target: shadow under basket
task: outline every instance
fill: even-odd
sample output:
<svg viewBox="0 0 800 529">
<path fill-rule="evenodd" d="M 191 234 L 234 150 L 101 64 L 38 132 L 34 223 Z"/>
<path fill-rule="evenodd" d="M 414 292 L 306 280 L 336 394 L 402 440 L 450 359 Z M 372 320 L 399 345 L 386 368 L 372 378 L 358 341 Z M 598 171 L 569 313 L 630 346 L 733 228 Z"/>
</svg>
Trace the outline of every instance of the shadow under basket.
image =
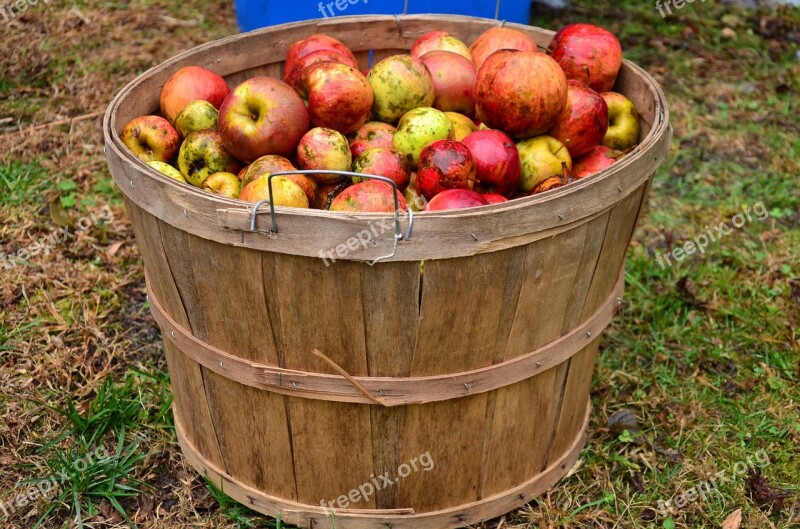
<svg viewBox="0 0 800 529">
<path fill-rule="evenodd" d="M 590 410 L 589 390 L 601 335 L 621 302 L 625 254 L 656 169 L 667 153 L 671 135 L 665 98 L 655 81 L 635 64 L 624 62 L 616 88 L 633 100 L 642 118 L 641 144 L 613 166 L 593 176 L 548 193 L 475 209 L 425 213 L 415 217 L 412 238 L 397 243 L 395 255 L 370 267 L 365 263 L 393 252 L 393 228 L 332 263 L 319 256 L 391 217 L 383 214 L 347 214 L 277 207 L 275 232 L 268 207 L 259 208 L 251 231 L 252 204 L 219 197 L 167 178 L 139 161 L 121 142 L 119 132 L 134 117 L 158 112 L 161 85 L 180 67 L 197 64 L 219 73 L 233 86 L 255 75 L 281 76 L 284 57 L 290 44 L 315 33 L 326 33 L 348 44 L 365 68 L 372 50 L 375 60 L 409 50 L 419 35 L 438 28 L 470 42 L 498 21 L 471 17 L 411 15 L 354 17 L 286 24 L 212 42 L 183 53 L 136 78 L 115 97 L 104 119 L 104 131 L 110 170 L 124 197 L 144 262 L 152 312 L 162 331 L 174 397 L 175 426 L 186 460 L 229 496 L 252 509 L 301 527 L 360 529 L 444 529 L 478 523 L 518 508 L 552 486 L 571 469 L 585 443 Z M 553 32 L 508 23 L 547 47 Z"/>
</svg>

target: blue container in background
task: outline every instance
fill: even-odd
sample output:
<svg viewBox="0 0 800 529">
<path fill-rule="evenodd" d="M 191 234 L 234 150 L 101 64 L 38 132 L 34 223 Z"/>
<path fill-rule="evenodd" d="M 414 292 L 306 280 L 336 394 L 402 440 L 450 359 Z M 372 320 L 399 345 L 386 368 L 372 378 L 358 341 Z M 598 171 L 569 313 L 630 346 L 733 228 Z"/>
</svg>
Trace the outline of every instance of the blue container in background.
<svg viewBox="0 0 800 529">
<path fill-rule="evenodd" d="M 284 0 L 234 0 L 235 8 L 238 24 L 242 31 L 248 31 L 267 26 L 290 22 L 320 18 L 332 18 L 338 16 L 378 14 L 402 14 L 406 8 L 406 0 L 294 0 L 288 2 Z M 467 15 L 527 24 L 530 19 L 531 0 L 501 0 L 497 14 L 497 3 L 491 0 L 407 0 L 408 14 L 435 13 Z"/>
</svg>

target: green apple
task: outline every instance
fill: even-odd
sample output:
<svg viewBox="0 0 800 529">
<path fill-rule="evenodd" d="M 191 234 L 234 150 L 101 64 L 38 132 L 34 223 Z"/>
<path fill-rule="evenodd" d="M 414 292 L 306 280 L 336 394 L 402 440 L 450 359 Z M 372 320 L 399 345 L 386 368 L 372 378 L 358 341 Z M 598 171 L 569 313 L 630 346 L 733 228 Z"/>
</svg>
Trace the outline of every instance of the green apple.
<svg viewBox="0 0 800 529">
<path fill-rule="evenodd" d="M 623 151 L 636 145 L 639 141 L 640 125 L 638 112 L 633 102 L 623 95 L 615 92 L 605 92 L 601 94 L 607 105 L 609 121 L 607 132 L 601 144 L 611 149 Z"/>
<path fill-rule="evenodd" d="M 454 138 L 456 141 L 460 141 L 473 132 L 477 131 L 478 127 L 472 119 L 462 114 L 454 112 L 444 112 L 453 124 L 454 128 Z"/>
<path fill-rule="evenodd" d="M 420 107 L 409 111 L 401 118 L 396 132 L 393 138 L 393 146 L 398 152 L 406 157 L 413 168 L 417 167 L 420 154 L 423 148 L 434 141 L 445 139 L 453 139 L 455 135 L 454 125 L 444 113 L 431 107 Z"/>
<path fill-rule="evenodd" d="M 203 100 L 197 100 L 189 103 L 178 115 L 175 120 L 175 127 L 178 133 L 184 138 L 193 132 L 205 129 L 217 129 L 218 111 L 210 102 Z"/>
<path fill-rule="evenodd" d="M 188 183 L 184 176 L 181 173 L 181 172 L 174 167 L 164 162 L 156 160 L 148 162 L 149 166 L 157 170 L 163 174 L 180 182 L 184 183 Z"/>
<path fill-rule="evenodd" d="M 203 181 L 201 188 L 206 191 L 229 198 L 238 198 L 241 191 L 241 182 L 236 174 L 226 172 L 218 172 L 210 175 Z"/>
<path fill-rule="evenodd" d="M 377 120 L 387 123 L 394 123 L 407 112 L 415 108 L 431 106 L 435 99 L 435 89 L 432 77 L 427 67 L 418 59 L 410 55 L 395 55 L 386 58 L 374 65 L 367 77 L 374 93 L 372 112 Z"/>
<path fill-rule="evenodd" d="M 567 171 L 571 171 L 572 161 L 568 151 L 564 144 L 550 136 L 543 135 L 524 140 L 516 144 L 520 157 L 522 173 L 519 189 L 527 194 L 535 187 L 549 178 L 563 173 L 562 163 L 566 165 Z"/>
<path fill-rule="evenodd" d="M 206 178 L 213 173 L 226 172 L 237 173 L 239 169 L 239 163 L 226 149 L 222 142 L 219 133 L 210 129 L 206 129 L 189 134 L 180 147 L 178 157 L 178 167 L 183 175 L 190 184 L 199 187 Z"/>
</svg>

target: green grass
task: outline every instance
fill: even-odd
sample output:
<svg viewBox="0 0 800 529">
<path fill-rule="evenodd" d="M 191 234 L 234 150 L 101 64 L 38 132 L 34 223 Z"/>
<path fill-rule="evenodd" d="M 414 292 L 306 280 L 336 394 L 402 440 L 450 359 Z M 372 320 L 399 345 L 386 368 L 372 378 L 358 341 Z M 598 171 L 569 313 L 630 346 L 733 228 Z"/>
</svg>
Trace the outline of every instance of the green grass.
<svg viewBox="0 0 800 529">
<path fill-rule="evenodd" d="M 29 202 L 32 196 L 39 195 L 50 187 L 48 171 L 37 163 L 28 163 L 15 161 L 5 164 L 0 164 L 0 204 L 6 207 L 20 206 Z"/>
</svg>

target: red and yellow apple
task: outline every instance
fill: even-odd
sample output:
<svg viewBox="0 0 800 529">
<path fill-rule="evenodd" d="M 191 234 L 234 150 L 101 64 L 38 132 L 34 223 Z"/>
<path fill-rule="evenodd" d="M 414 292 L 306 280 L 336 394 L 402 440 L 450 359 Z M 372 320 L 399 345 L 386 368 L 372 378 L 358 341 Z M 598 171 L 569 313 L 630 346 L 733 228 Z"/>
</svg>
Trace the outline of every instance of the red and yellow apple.
<svg viewBox="0 0 800 529">
<path fill-rule="evenodd" d="M 225 80 L 214 72 L 198 66 L 187 66 L 176 71 L 167 81 L 162 88 L 160 95 L 160 106 L 162 114 L 172 123 L 186 105 L 195 100 L 205 100 L 212 104 L 215 108 L 219 109 L 222 103 L 229 94 L 230 90 Z"/>
<path fill-rule="evenodd" d="M 294 64 L 291 70 L 285 70 L 283 80 L 295 89 L 299 91 L 299 83 L 301 74 L 304 69 L 314 64 L 321 62 L 333 62 L 345 64 L 358 69 L 358 64 L 355 60 L 343 55 L 336 51 L 324 49 L 312 52 L 298 59 Z"/>
<path fill-rule="evenodd" d="M 156 161 L 169 162 L 178 150 L 180 145 L 180 137 L 174 127 L 166 120 L 158 116 L 151 115 L 137 117 L 130 121 L 123 129 L 120 134 L 120 139 L 137 157 L 145 162 Z"/>
<path fill-rule="evenodd" d="M 352 156 L 347 139 L 340 132 L 328 128 L 316 127 L 307 132 L 301 139 L 297 147 L 297 160 L 300 167 L 307 170 L 326 170 L 349 171 L 352 163 Z M 321 183 L 332 183 L 340 181 L 344 177 L 334 174 L 314 174 L 315 178 Z"/>
<path fill-rule="evenodd" d="M 351 152 L 354 159 L 366 150 L 374 148 L 392 148 L 392 143 L 393 137 L 396 131 L 395 127 L 389 124 L 375 121 L 370 121 L 361 126 L 357 131 L 348 137 Z"/>
<path fill-rule="evenodd" d="M 599 145 L 594 147 L 588 152 L 574 161 L 572 172 L 573 178 L 578 179 L 584 178 L 596 173 L 614 164 L 624 154 L 620 151 L 613 150 L 603 145 Z"/>
<path fill-rule="evenodd" d="M 475 96 L 478 116 L 487 127 L 501 130 L 516 139 L 528 138 L 542 133 L 550 129 L 557 121 L 566 104 L 568 91 L 566 77 L 557 63 L 548 55 L 535 51 L 517 51 L 501 50 L 491 55 L 484 63 L 478 71 L 475 84 Z"/>
<path fill-rule="evenodd" d="M 454 139 L 457 141 L 461 141 L 470 134 L 478 129 L 478 127 L 472 119 L 462 114 L 454 112 L 444 112 L 450 120 L 454 127 Z"/>
<path fill-rule="evenodd" d="M 354 160 L 352 165 L 354 172 L 371 175 L 382 176 L 393 180 L 400 191 L 405 190 L 409 183 L 411 171 L 409 164 L 406 158 L 391 148 L 373 148 L 365 151 Z M 359 183 L 368 179 L 353 176 L 352 179 L 353 183 Z"/>
<path fill-rule="evenodd" d="M 330 211 L 347 212 L 371 212 L 394 213 L 395 207 L 393 188 L 387 183 L 373 180 L 359 183 L 351 186 L 339 193 L 333 200 L 330 207 Z M 407 204 L 402 194 L 397 191 L 398 211 L 407 211 Z"/>
<path fill-rule="evenodd" d="M 471 190 L 465 189 L 446 189 L 439 193 L 432 199 L 427 204 L 424 211 L 437 211 L 461 209 L 483 206 L 490 204 L 484 196 Z"/>
<path fill-rule="evenodd" d="M 301 208 L 308 208 L 309 204 L 308 197 L 301 187 L 285 176 L 276 176 L 272 178 L 272 202 L 274 206 L 281 206 Z M 270 175 L 264 174 L 246 185 L 242 190 L 239 197 L 242 200 L 250 202 L 257 202 L 270 199 L 269 190 L 269 181 Z"/>
<path fill-rule="evenodd" d="M 373 91 L 366 77 L 354 67 L 345 64 L 332 62 L 318 62 L 304 69 L 300 76 L 300 94 L 307 103 L 311 124 L 316 127 L 325 127 L 346 134 L 356 131 L 368 120 L 373 104 Z"/>
<path fill-rule="evenodd" d="M 475 116 L 475 101 L 473 90 L 476 74 L 475 68 L 471 62 L 462 56 L 449 51 L 437 50 L 424 55 L 419 59 L 429 69 L 435 88 L 435 97 L 433 107 L 440 110 L 460 113 L 469 116 Z"/>
<path fill-rule="evenodd" d="M 270 174 L 274 172 L 283 172 L 297 170 L 290 160 L 282 156 L 276 155 L 266 155 L 259 158 L 249 165 L 247 171 L 242 177 L 242 187 L 244 187 L 252 181 L 265 174 Z"/>
<path fill-rule="evenodd" d="M 495 27 L 486 31 L 477 38 L 469 48 L 472 56 L 473 62 L 476 68 L 479 69 L 487 58 L 495 52 L 502 49 L 508 50 L 531 51 L 537 51 L 536 43 L 532 39 L 522 32 L 508 28 L 500 27 Z"/>
<path fill-rule="evenodd" d="M 291 155 L 300 139 L 309 127 L 309 117 L 304 103 L 293 89 L 278 79 L 260 76 L 246 80 L 237 86 L 225 100 L 220 108 L 218 126 L 219 132 L 227 149 L 236 157 L 246 162 L 251 162 L 266 154 Z"/>
<path fill-rule="evenodd" d="M 444 31 L 432 31 L 423 35 L 417 39 L 410 50 L 410 54 L 416 58 L 420 58 L 433 51 L 441 50 L 455 53 L 463 57 L 471 63 L 472 61 L 472 55 L 465 43 L 460 40 L 449 33 Z"/>
<path fill-rule="evenodd" d="M 314 34 L 305 39 L 293 43 L 288 50 L 284 66 L 284 71 L 288 73 L 292 71 L 296 62 L 300 59 L 316 51 L 323 50 L 332 51 L 338 54 L 349 64 L 357 64 L 355 57 L 349 48 L 337 39 L 323 34 Z"/>
<path fill-rule="evenodd" d="M 238 198 L 241 191 L 241 182 L 235 174 L 227 172 L 218 172 L 210 175 L 203 181 L 200 187 L 204 190 L 218 195 L 230 198 Z"/>
</svg>

